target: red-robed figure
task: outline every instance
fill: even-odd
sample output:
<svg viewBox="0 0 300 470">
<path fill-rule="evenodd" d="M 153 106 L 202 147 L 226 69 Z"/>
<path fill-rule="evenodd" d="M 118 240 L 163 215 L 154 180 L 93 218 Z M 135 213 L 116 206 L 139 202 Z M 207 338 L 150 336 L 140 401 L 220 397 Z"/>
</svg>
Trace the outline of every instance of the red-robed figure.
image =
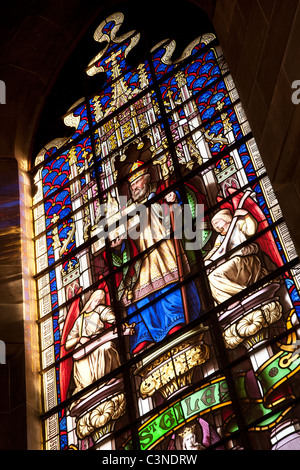
<svg viewBox="0 0 300 470">
<path fill-rule="evenodd" d="M 111 327 L 116 321 L 115 315 L 111 307 L 109 294 L 106 282 L 100 281 L 97 289 L 93 292 L 84 306 L 80 309 L 80 299 L 81 289 L 77 292 L 78 296 L 71 306 L 65 321 L 61 339 L 60 358 L 61 362 L 59 367 L 61 399 L 62 403 L 68 396 L 71 376 L 73 375 L 75 386 L 74 394 L 85 388 L 111 372 L 121 365 L 119 355 L 113 340 L 117 336 Z M 103 334 L 106 329 L 109 332 L 104 336 Z"/>
<path fill-rule="evenodd" d="M 213 297 L 218 304 L 222 303 L 264 277 L 268 272 L 262 264 L 260 253 L 266 255 L 276 268 L 282 266 L 283 262 L 278 250 L 271 231 L 267 231 L 253 241 L 246 242 L 253 236 L 257 235 L 269 226 L 265 216 L 259 206 L 251 197 L 250 192 L 233 194 L 237 191 L 231 187 L 228 192 L 233 195 L 232 201 L 222 203 L 220 209 L 211 220 L 212 226 L 219 234 L 212 249 L 204 261 L 207 266 L 212 262 L 220 261 L 215 268 L 215 264 L 208 276 Z M 218 202 L 222 202 L 222 198 L 218 198 Z"/>
</svg>

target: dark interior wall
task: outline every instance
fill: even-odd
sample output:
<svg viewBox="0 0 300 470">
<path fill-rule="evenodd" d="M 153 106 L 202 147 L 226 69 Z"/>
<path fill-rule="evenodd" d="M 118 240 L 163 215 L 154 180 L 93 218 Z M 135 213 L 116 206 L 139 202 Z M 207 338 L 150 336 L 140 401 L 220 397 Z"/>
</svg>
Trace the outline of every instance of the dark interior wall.
<svg viewBox="0 0 300 470">
<path fill-rule="evenodd" d="M 0 338 L 5 344 L 5 358 L 1 357 L 0 370 L 0 450 L 12 445 L 10 429 L 14 431 L 14 442 L 21 448 L 26 447 L 26 436 L 24 432 L 24 426 L 26 413 L 25 396 L 25 376 L 23 312 L 22 269 L 20 250 L 20 223 L 18 166 L 15 159 L 2 157 L 0 161 Z"/>
<path fill-rule="evenodd" d="M 80 40 L 97 19 L 122 7 L 129 11 L 134 3 L 125 1 L 73 0 L 13 0 L 1 8 L 0 29 L 0 79 L 6 83 L 6 104 L 0 104 L 0 203 L 1 215 L 0 238 L 0 339 L 7 343 L 7 364 L 0 366 L 1 395 L 0 418 L 0 448 L 38 448 L 40 444 L 40 435 L 28 432 L 28 422 L 37 414 L 39 403 L 35 396 L 33 403 L 26 394 L 25 379 L 27 345 L 24 332 L 24 304 L 22 250 L 20 232 L 20 211 L 22 207 L 18 187 L 19 169 L 31 160 L 35 146 L 39 146 L 37 130 L 43 108 L 48 104 L 51 91 L 63 66 Z M 300 253 L 300 167 L 298 154 L 299 142 L 300 107 L 291 102 L 291 85 L 294 80 L 300 80 L 300 57 L 297 53 L 300 31 L 300 19 L 299 0 L 288 0 L 288 9 L 284 0 L 190 0 L 189 4 L 193 10 L 192 26 L 181 32 L 178 48 L 183 47 L 187 29 L 195 37 L 199 34 L 197 30 L 197 18 L 194 14 L 198 5 L 204 9 L 213 24 L 224 51 L 266 166 L 295 243 Z M 179 14 L 179 24 L 173 20 L 159 23 L 166 28 L 166 34 L 173 29 L 175 37 L 183 16 Z M 133 27 L 139 30 L 138 21 Z M 135 11 L 137 19 L 140 11 Z"/>
<path fill-rule="evenodd" d="M 300 164 L 299 152 L 300 106 L 292 103 L 292 83 L 300 78 L 300 56 L 298 51 L 300 36 L 300 5 L 298 0 L 281 1 L 277 0 L 217 0 L 213 21 L 220 41 L 236 84 L 260 151 L 298 252 L 300 253 Z"/>
</svg>

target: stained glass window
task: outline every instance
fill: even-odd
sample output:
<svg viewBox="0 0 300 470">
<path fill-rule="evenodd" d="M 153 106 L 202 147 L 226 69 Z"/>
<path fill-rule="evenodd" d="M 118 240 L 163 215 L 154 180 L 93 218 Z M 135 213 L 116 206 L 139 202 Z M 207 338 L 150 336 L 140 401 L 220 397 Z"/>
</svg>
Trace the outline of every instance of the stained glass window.
<svg viewBox="0 0 300 470">
<path fill-rule="evenodd" d="M 162 41 L 145 54 L 145 60 L 136 66 L 128 65 L 127 56 L 140 41 L 140 32 L 119 33 L 124 14 L 116 13 L 100 23 L 93 36 L 102 51 L 87 64 L 86 74 L 91 77 L 106 76 L 105 85 L 100 79 L 97 93 L 79 100 L 66 113 L 64 123 L 70 130 L 71 137 L 50 141 L 35 158 L 33 210 L 43 398 L 44 449 L 157 450 L 256 449 L 300 448 L 299 427 L 299 293 L 300 273 L 297 255 L 221 48 L 214 34 L 201 34 L 174 60 L 175 40 Z"/>
</svg>

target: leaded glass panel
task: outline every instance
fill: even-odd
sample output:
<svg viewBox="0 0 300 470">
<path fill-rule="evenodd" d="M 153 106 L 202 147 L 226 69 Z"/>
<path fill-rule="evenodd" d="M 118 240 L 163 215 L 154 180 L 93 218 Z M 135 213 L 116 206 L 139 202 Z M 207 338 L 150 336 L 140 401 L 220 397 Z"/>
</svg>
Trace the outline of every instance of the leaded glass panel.
<svg viewBox="0 0 300 470">
<path fill-rule="evenodd" d="M 33 173 L 35 192 L 33 200 L 34 235 L 44 409 L 43 416 L 46 449 L 140 449 L 144 450 L 269 449 L 282 446 L 282 429 L 299 448 L 297 403 L 299 383 L 298 329 L 299 325 L 299 261 L 231 75 L 215 35 L 207 33 L 195 39 L 176 60 L 171 59 L 176 45 L 174 40 L 163 41 L 146 54 L 145 62 L 128 67 L 127 56 L 141 37 L 136 31 L 117 35 L 124 16 L 118 13 L 101 22 L 93 38 L 105 44 L 101 52 L 87 64 L 87 76 L 106 74 L 106 83 L 92 96 L 82 99 L 66 112 L 64 121 L 72 136 L 50 142 L 37 156 Z"/>
</svg>

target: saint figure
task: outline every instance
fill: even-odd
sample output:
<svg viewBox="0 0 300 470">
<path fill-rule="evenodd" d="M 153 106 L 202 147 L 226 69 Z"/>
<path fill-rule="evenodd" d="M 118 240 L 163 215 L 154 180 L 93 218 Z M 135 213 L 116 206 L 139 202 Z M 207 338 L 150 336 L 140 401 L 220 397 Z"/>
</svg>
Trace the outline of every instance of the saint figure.
<svg viewBox="0 0 300 470">
<path fill-rule="evenodd" d="M 216 303 L 220 304 L 266 276 L 272 267 L 282 266 L 282 261 L 271 231 L 264 231 L 268 226 L 268 221 L 262 211 L 248 191 L 244 193 L 236 193 L 235 189 L 229 187 L 229 193 L 233 195 L 231 202 L 222 204 L 220 209 L 211 220 L 212 227 L 219 233 L 213 248 L 205 258 L 205 263 L 208 267 L 213 260 L 218 266 L 214 264 L 208 276 L 212 294 Z M 262 235 L 251 241 L 250 238 L 263 231 Z M 218 198 L 218 202 L 222 202 L 222 198 Z"/>
<path fill-rule="evenodd" d="M 76 387 L 73 393 L 78 392 L 120 366 L 120 360 L 118 352 L 113 341 L 106 338 L 100 334 L 106 330 L 106 323 L 108 326 L 115 323 L 115 315 L 111 307 L 105 304 L 105 300 L 106 294 L 104 290 L 98 288 L 91 296 L 75 320 L 67 335 L 64 348 L 66 352 L 73 351 L 73 377 Z"/>
<path fill-rule="evenodd" d="M 131 352 L 136 353 L 140 351 L 148 344 L 158 342 L 181 327 L 186 322 L 182 294 L 182 290 L 178 284 L 180 279 L 179 268 L 179 261 L 184 277 L 190 273 L 190 265 L 181 242 L 179 246 L 180 253 L 176 252 L 174 240 L 168 234 L 169 227 L 166 221 L 166 216 L 169 212 L 169 205 L 175 202 L 180 203 L 178 192 L 169 192 L 166 197 L 157 200 L 144 210 L 140 227 L 139 237 L 133 241 L 139 253 L 145 253 L 142 257 L 133 262 L 135 267 L 135 277 L 131 277 L 131 288 L 126 291 L 122 298 L 122 303 L 127 309 L 127 314 L 131 316 L 129 322 L 134 325 L 135 333 L 130 337 L 131 343 Z M 143 161 L 136 161 L 129 172 L 128 181 L 131 198 L 127 204 L 127 208 L 134 204 L 143 204 L 162 192 L 166 188 L 165 183 L 152 181 L 151 175 L 148 168 Z M 200 314 L 200 302 L 198 293 L 194 282 L 190 282 L 184 286 L 186 295 L 190 321 L 197 318 Z M 126 242 L 121 238 L 113 243 L 113 247 L 116 251 L 119 260 L 123 259 L 130 260 L 131 254 L 128 249 L 128 236 Z M 190 185 L 185 188 L 195 203 L 203 203 L 203 196 Z"/>
</svg>

